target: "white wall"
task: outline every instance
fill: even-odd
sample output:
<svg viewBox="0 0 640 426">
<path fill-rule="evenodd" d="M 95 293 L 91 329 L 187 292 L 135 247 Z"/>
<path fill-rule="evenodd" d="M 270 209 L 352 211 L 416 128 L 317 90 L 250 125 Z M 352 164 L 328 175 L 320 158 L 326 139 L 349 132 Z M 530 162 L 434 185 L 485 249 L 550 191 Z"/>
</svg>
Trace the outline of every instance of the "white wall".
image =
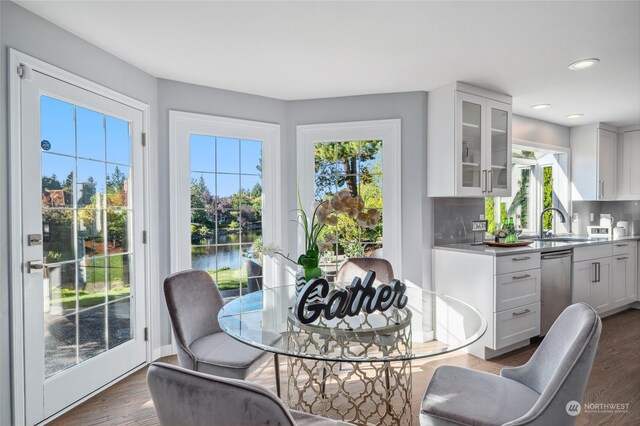
<svg viewBox="0 0 640 426">
<path fill-rule="evenodd" d="M 569 128 L 559 125 L 535 119 L 514 114 L 512 121 L 512 137 L 515 141 L 518 139 L 537 143 L 568 148 L 570 147 Z"/>
</svg>

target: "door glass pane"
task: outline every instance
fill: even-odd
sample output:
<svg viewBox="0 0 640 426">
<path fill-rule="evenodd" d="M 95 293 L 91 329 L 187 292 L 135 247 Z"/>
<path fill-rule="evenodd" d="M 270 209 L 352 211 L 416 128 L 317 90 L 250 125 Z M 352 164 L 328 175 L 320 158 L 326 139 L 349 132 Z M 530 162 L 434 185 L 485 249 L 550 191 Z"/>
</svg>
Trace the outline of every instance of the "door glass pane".
<svg viewBox="0 0 640 426">
<path fill-rule="evenodd" d="M 49 377 L 54 374 L 76 365 L 77 338 L 76 329 L 76 305 L 77 301 L 76 282 L 76 264 L 74 262 L 47 267 L 44 271 L 44 292 L 45 362 L 45 377 Z"/>
<path fill-rule="evenodd" d="M 482 156 L 481 137 L 483 129 L 482 124 L 481 105 L 463 101 L 462 104 L 462 145 L 461 152 L 462 174 L 462 186 L 478 188 L 481 186 L 481 170 Z"/>
<path fill-rule="evenodd" d="M 330 200 L 338 191 L 348 191 L 353 196 L 360 196 L 363 200 L 367 215 L 378 218 L 377 224 L 369 229 L 359 225 L 358 220 L 344 215 L 338 215 L 338 226 L 326 226 L 320 235 L 319 244 L 321 251 L 321 266 L 330 280 L 336 274 L 340 263 L 348 257 L 382 257 L 383 243 L 381 211 L 382 213 L 383 193 L 382 165 L 383 140 L 369 140 L 367 141 L 316 142 L 314 148 L 315 163 L 314 192 L 317 201 Z"/>
<path fill-rule="evenodd" d="M 207 270 L 219 286 L 225 301 L 247 291 L 248 269 L 254 265 L 247 265 L 245 261 L 248 254 L 262 245 L 262 141 L 244 140 L 202 135 L 190 135 L 191 179 L 191 215 L 192 267 Z M 252 268 L 254 280 L 251 291 L 261 287 L 261 271 L 258 276 Z M 261 258 L 252 259 L 261 269 Z"/>
<path fill-rule="evenodd" d="M 491 108 L 491 164 L 493 188 L 506 189 L 508 186 L 507 178 L 508 178 L 507 168 L 508 152 L 508 115 L 507 111 Z"/>
<path fill-rule="evenodd" d="M 129 179 L 131 172 L 131 140 L 128 122 L 91 110 L 41 96 L 41 145 L 43 260 L 47 266 L 44 275 L 45 347 L 45 372 L 48 377 L 93 357 L 132 338 L 131 305 L 128 300 L 133 284 L 129 273 L 133 247 L 129 245 L 133 217 Z M 118 304 L 108 302 L 115 299 L 124 301 Z"/>
</svg>

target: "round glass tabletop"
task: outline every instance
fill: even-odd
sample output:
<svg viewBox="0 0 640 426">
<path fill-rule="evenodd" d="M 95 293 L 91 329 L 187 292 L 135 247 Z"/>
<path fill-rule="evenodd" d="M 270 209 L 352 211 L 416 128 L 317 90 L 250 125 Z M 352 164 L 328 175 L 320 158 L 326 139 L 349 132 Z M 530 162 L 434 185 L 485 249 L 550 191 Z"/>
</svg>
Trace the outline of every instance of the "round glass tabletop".
<svg viewBox="0 0 640 426">
<path fill-rule="evenodd" d="M 470 305 L 448 296 L 421 289 L 408 287 L 405 292 L 408 302 L 404 308 L 393 307 L 383 312 L 376 311 L 369 313 L 362 311 L 355 316 L 327 320 L 322 314 L 307 325 L 300 322 L 294 313 L 296 298 L 296 289 L 294 285 L 268 288 L 242 296 L 226 304 L 219 313 L 218 320 L 222 330 L 234 338 L 251 346 L 270 352 L 293 357 L 341 362 L 377 362 L 402 361 L 435 356 L 460 349 L 480 339 L 487 329 L 486 320 L 480 312 Z M 331 284 L 332 288 L 344 288 L 347 284 Z"/>
</svg>

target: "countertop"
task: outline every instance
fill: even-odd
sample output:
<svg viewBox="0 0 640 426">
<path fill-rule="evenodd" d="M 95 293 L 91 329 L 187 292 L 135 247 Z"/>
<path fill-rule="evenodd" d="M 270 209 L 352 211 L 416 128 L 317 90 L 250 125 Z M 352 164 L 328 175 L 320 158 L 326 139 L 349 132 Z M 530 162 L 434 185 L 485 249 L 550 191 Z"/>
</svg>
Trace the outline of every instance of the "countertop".
<svg viewBox="0 0 640 426">
<path fill-rule="evenodd" d="M 627 241 L 640 240 L 640 235 L 633 235 L 612 239 L 590 239 L 587 241 L 562 241 L 564 242 L 536 240 L 530 245 L 522 247 L 493 247 L 485 245 L 473 245 L 470 243 L 464 243 L 438 246 L 434 246 L 433 249 L 463 252 L 487 255 L 492 256 L 502 256 L 525 253 L 555 251 L 593 245 L 614 243 L 620 241 Z M 587 236 L 574 236 L 574 238 L 585 239 Z"/>
</svg>

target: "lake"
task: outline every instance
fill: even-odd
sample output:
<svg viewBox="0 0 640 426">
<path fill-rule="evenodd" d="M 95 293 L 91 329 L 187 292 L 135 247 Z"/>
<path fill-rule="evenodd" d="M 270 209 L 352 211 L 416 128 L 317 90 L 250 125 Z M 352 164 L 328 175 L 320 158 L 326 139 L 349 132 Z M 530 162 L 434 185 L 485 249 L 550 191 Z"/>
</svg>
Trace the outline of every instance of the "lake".
<svg viewBox="0 0 640 426">
<path fill-rule="evenodd" d="M 261 229 L 242 232 L 242 245 L 240 245 L 240 237 L 239 233 L 223 235 L 219 235 L 218 240 L 218 244 L 228 244 L 230 245 L 204 246 L 206 244 L 215 244 L 214 239 L 200 241 L 201 246 L 192 246 L 192 267 L 207 270 L 214 270 L 226 267 L 233 269 L 240 268 L 244 259 L 241 252 L 241 247 L 246 248 L 250 248 L 252 244 L 257 238 L 261 236 Z"/>
</svg>

